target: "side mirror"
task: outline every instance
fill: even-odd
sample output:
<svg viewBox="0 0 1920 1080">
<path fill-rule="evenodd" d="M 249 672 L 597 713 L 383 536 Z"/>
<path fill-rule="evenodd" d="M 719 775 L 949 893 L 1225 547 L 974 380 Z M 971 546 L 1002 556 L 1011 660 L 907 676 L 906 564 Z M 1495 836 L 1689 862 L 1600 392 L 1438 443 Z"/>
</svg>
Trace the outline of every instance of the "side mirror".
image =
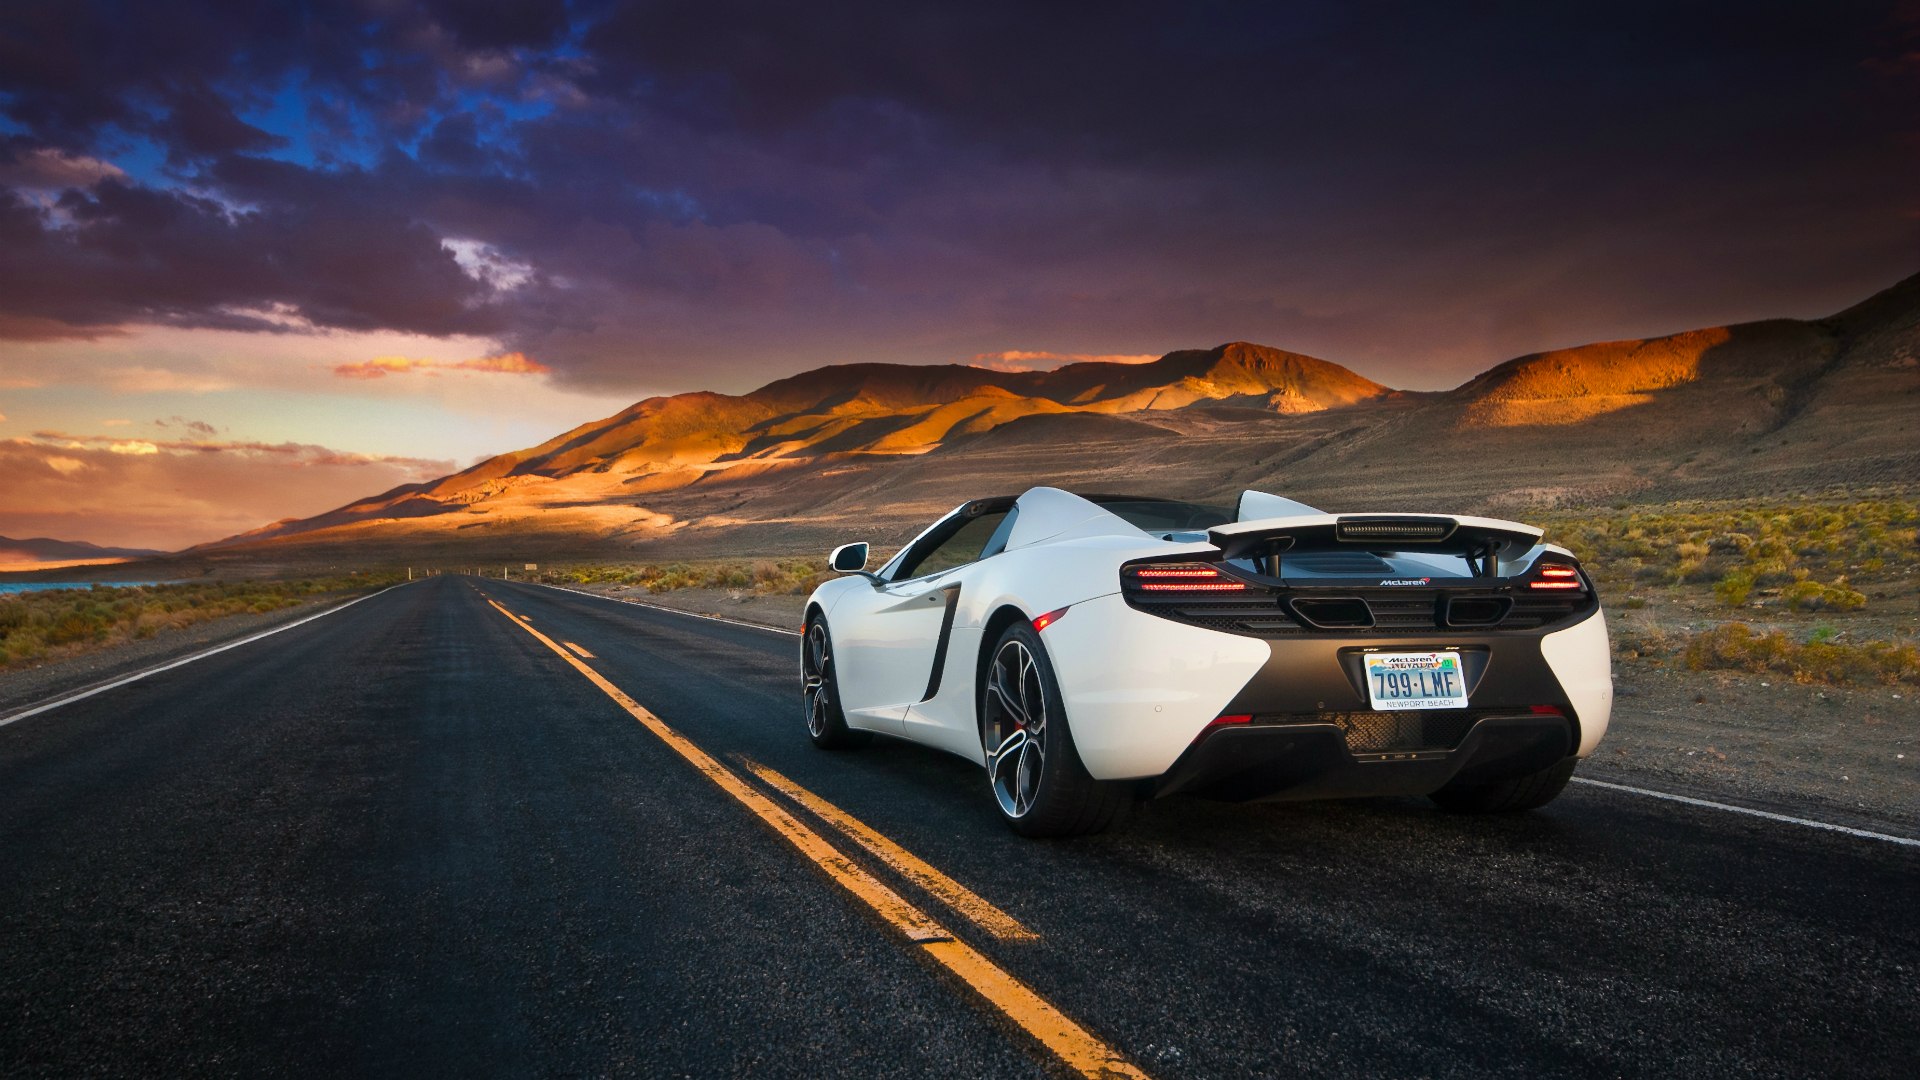
<svg viewBox="0 0 1920 1080">
<path fill-rule="evenodd" d="M 867 542 L 857 542 L 836 547 L 830 554 L 830 569 L 840 573 L 858 573 L 864 571 L 869 557 L 869 546 Z"/>
</svg>

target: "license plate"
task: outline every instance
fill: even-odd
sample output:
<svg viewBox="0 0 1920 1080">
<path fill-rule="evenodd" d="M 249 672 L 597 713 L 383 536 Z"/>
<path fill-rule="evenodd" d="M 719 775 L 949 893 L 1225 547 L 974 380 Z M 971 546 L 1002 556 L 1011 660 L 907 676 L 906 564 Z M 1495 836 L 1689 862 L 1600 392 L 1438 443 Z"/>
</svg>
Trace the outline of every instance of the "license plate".
<svg viewBox="0 0 1920 1080">
<path fill-rule="evenodd" d="M 1468 706 L 1459 652 L 1383 652 L 1366 654 L 1367 679 L 1372 708 L 1384 711 L 1423 709 L 1459 709 Z"/>
</svg>

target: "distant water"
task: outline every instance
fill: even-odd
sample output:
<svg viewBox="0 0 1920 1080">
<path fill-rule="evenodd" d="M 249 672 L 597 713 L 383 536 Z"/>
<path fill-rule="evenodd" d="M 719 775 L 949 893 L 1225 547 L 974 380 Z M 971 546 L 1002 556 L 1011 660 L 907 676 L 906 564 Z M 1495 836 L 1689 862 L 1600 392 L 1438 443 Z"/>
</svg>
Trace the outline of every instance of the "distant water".
<svg viewBox="0 0 1920 1080">
<path fill-rule="evenodd" d="M 69 589 L 90 589 L 94 583 L 87 582 L 0 582 L 0 595 L 19 593 Z M 150 586 L 167 583 L 152 581 L 133 581 L 131 582 L 110 582 L 100 583 L 116 587 Z"/>
</svg>

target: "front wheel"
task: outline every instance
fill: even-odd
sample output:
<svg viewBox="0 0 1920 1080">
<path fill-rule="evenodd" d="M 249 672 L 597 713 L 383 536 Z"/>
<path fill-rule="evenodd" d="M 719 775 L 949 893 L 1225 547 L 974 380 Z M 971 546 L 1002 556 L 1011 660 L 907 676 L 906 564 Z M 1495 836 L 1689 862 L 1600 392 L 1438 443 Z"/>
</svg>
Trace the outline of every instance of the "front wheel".
<svg viewBox="0 0 1920 1080">
<path fill-rule="evenodd" d="M 1128 785 L 1094 780 L 1080 761 L 1071 736 L 1059 688 L 1037 633 L 1026 623 L 1017 623 L 1000 637 L 981 683 L 982 737 L 991 792 L 1004 820 L 1017 832 L 1028 837 L 1057 837 L 1096 833 L 1112 825 L 1132 799 Z"/>
<path fill-rule="evenodd" d="M 863 745 L 871 740 L 871 734 L 849 728 L 841 705 L 831 642 L 825 620 L 823 616 L 809 620 L 802 643 L 803 704 L 809 737 L 814 745 L 823 749 L 836 750 Z"/>
<path fill-rule="evenodd" d="M 1531 810 L 1544 806 L 1558 796 L 1570 781 L 1577 761 L 1571 758 L 1539 771 L 1488 783 L 1465 787 L 1450 786 L 1433 793 L 1429 798 L 1443 810 L 1465 813 L 1504 813 Z"/>
</svg>

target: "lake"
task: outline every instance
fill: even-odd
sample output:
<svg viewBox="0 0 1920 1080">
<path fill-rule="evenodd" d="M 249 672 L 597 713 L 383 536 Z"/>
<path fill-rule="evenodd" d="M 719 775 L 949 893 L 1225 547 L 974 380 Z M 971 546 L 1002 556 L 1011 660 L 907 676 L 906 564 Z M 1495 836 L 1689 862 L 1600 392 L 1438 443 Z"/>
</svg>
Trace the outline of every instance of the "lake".
<svg viewBox="0 0 1920 1080">
<path fill-rule="evenodd" d="M 0 582 L 0 595 L 19 593 L 69 589 L 89 589 L 93 583 L 89 582 Z M 117 587 L 149 586 L 167 583 L 151 581 L 101 583 Z"/>
</svg>

